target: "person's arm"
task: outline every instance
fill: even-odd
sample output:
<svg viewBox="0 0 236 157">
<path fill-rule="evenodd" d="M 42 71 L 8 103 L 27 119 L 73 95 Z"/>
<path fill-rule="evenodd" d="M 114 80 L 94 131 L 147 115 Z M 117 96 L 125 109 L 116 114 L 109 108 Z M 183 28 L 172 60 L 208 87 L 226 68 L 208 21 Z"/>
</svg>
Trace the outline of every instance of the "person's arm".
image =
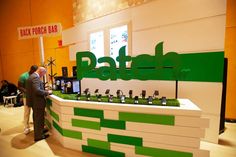
<svg viewBox="0 0 236 157">
<path fill-rule="evenodd" d="M 41 83 L 40 79 L 36 78 L 35 77 L 32 81 L 32 85 L 33 91 L 37 94 L 35 95 L 46 96 L 50 94 L 48 91 L 47 91 L 43 89 L 41 89 Z"/>
</svg>

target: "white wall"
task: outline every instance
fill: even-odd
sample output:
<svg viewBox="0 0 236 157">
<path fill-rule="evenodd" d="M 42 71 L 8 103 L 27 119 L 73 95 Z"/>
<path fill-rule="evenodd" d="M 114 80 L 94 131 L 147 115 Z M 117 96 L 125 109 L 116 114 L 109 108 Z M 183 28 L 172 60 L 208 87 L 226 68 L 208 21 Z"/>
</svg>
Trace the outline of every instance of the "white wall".
<svg viewBox="0 0 236 157">
<path fill-rule="evenodd" d="M 131 22 L 132 40 L 131 50 L 132 56 L 134 56 L 145 53 L 153 55 L 155 46 L 158 42 L 164 41 L 164 52 L 174 51 L 180 53 L 224 51 L 224 45 L 225 21 L 226 15 L 226 0 L 157 0 L 135 7 L 127 9 L 77 25 L 74 27 L 63 31 L 62 35 L 63 45 L 70 45 L 70 59 L 75 61 L 76 52 L 87 50 L 89 50 L 88 32 L 101 29 L 125 22 Z M 187 98 L 191 100 L 203 110 L 203 116 L 210 118 L 210 127 L 207 131 L 205 140 L 213 142 L 218 142 L 218 134 L 222 87 L 221 83 L 186 82 L 179 82 L 179 98 Z M 175 93 L 175 81 L 136 81 L 138 80 L 124 81 L 120 80 L 116 81 L 101 81 L 97 79 L 82 79 L 82 89 L 87 88 L 91 88 L 91 90 L 98 88 L 104 90 L 108 88 L 115 92 L 118 88 L 126 92 L 130 89 L 133 89 L 136 95 L 140 94 L 141 90 L 145 88 L 148 92 L 148 95 L 152 95 L 153 91 L 157 89 L 159 90 L 161 96 L 174 97 Z"/>
</svg>

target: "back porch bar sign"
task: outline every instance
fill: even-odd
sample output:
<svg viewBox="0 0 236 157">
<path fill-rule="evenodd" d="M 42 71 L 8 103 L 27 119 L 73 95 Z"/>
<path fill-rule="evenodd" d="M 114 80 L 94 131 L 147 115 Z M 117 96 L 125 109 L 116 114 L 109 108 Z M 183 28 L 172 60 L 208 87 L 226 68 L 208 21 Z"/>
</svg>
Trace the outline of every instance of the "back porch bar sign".
<svg viewBox="0 0 236 157">
<path fill-rule="evenodd" d="M 18 38 L 19 40 L 22 39 L 36 38 L 42 36 L 43 36 L 60 35 L 61 33 L 62 28 L 60 23 L 53 23 L 49 24 L 39 25 L 31 26 L 19 27 L 17 28 L 18 32 Z"/>
</svg>

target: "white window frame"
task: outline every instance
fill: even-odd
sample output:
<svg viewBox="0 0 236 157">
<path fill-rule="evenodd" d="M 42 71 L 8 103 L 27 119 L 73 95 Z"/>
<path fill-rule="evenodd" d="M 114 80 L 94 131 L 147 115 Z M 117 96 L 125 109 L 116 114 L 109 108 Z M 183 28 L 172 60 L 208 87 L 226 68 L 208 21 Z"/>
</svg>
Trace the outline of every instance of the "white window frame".
<svg viewBox="0 0 236 157">
<path fill-rule="evenodd" d="M 127 44 L 128 50 L 127 48 L 128 52 L 126 55 L 132 56 L 132 47 L 131 43 L 132 39 L 131 32 L 131 23 L 130 21 L 128 22 L 124 22 L 108 26 L 109 27 L 104 27 L 96 30 L 90 31 L 88 34 L 88 44 L 90 52 L 94 53 L 94 52 L 91 51 L 90 46 L 91 48 L 90 42 L 91 38 L 90 40 L 90 35 L 97 32 L 101 32 L 102 30 L 103 34 L 104 44 L 103 43 L 104 47 L 104 52 L 103 56 L 101 55 L 99 55 L 99 57 L 103 57 L 107 56 L 111 57 L 110 54 L 110 30 L 114 28 L 120 27 L 126 25 L 127 25 L 128 42 L 128 46 Z M 97 64 L 96 68 L 97 67 L 104 66 L 104 64 Z M 130 67 L 130 62 L 128 62 L 127 67 Z M 97 58 L 98 60 L 98 58 L 95 53 L 96 59 Z M 117 64 L 116 66 L 118 67 L 119 65 Z"/>
</svg>

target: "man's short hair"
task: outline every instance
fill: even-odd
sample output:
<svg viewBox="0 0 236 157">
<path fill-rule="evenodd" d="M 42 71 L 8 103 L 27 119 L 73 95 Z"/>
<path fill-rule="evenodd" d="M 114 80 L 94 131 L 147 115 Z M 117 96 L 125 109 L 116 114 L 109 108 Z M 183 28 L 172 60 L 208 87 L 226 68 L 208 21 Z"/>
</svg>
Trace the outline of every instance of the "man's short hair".
<svg viewBox="0 0 236 157">
<path fill-rule="evenodd" d="M 36 65 L 32 65 L 30 69 L 29 74 L 31 74 L 35 72 L 38 68 L 38 66 Z"/>
</svg>

